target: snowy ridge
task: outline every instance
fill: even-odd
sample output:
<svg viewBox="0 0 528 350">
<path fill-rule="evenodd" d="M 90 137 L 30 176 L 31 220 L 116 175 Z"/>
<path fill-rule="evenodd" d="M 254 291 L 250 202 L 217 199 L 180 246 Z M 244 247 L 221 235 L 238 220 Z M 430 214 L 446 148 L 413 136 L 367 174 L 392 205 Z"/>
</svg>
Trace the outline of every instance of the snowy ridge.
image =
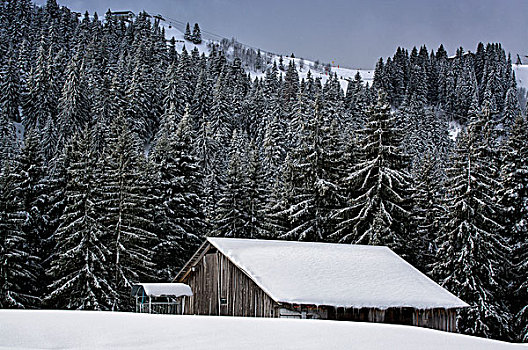
<svg viewBox="0 0 528 350">
<path fill-rule="evenodd" d="M 60 311 L 44 310 L 40 311 L 0 310 L 0 349 L 41 349 L 45 348 L 66 349 L 184 349 L 195 350 L 216 349 L 243 350 L 250 348 L 258 350 L 274 349 L 348 349 L 375 350 L 383 349 L 400 350 L 443 350 L 447 349 L 470 350 L 501 350 L 528 349 L 521 345 L 416 327 L 385 324 L 314 320 L 300 320 L 204 316 L 156 315 L 123 313 L 80 311 Z"/>
<path fill-rule="evenodd" d="M 300 58 L 294 58 L 283 56 L 283 64 L 286 68 L 291 61 L 294 61 L 300 79 L 306 78 L 309 71 L 314 79 L 321 78 L 321 82 L 324 84 L 332 73 L 336 73 L 343 89 L 345 92 L 348 85 L 348 81 L 354 79 L 355 75 L 359 72 L 365 84 L 372 85 L 374 73 L 374 69 L 369 70 L 361 69 L 355 69 L 338 66 L 332 66 L 329 72 L 314 70 L 315 62 Z M 209 45 L 217 41 L 204 39 L 201 44 L 197 45 L 190 41 L 185 41 L 183 32 L 171 25 L 161 22 L 160 24 L 165 30 L 165 36 L 168 40 L 174 37 L 175 41 L 175 47 L 178 52 L 181 52 L 184 46 L 188 52 L 197 48 L 201 55 L 203 53 L 207 56 L 209 53 Z M 263 79 L 265 72 L 258 72 L 250 69 L 248 72 L 252 78 L 258 77 Z M 272 61 L 279 65 L 280 55 L 273 54 Z M 303 60 L 303 68 L 300 67 L 301 60 Z"/>
<path fill-rule="evenodd" d="M 327 81 L 330 75 L 337 74 L 342 89 L 346 91 L 349 81 L 354 79 L 356 72 L 360 74 L 364 83 L 370 85 L 371 87 L 374 75 L 374 70 L 366 70 L 332 66 L 330 73 L 325 73 L 313 70 L 314 62 L 303 59 L 304 63 L 304 67 L 301 70 L 300 65 L 301 58 L 294 58 L 283 56 L 283 64 L 286 68 L 292 60 L 295 64 L 300 79 L 306 79 L 309 71 L 313 78 L 320 78 L 323 84 Z M 264 77 L 265 73 L 258 73 L 250 70 L 251 77 Z M 280 56 L 274 56 L 273 61 L 279 66 Z"/>
<path fill-rule="evenodd" d="M 421 273 L 386 247 L 340 244 L 246 239 L 208 238 L 208 241 L 250 276 L 253 280 L 257 284 L 277 302 L 296 304 L 329 305 L 340 307 L 373 307 L 384 309 L 391 307 L 411 307 L 419 309 L 434 308 L 452 308 L 467 307 L 467 304 Z"/>
</svg>

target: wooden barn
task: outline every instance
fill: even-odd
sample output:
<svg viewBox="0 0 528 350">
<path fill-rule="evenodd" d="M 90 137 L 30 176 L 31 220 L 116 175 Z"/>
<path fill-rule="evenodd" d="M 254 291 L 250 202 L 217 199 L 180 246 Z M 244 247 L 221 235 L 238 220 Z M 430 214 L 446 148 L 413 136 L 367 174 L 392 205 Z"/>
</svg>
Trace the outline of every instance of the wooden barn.
<svg viewBox="0 0 528 350">
<path fill-rule="evenodd" d="M 456 331 L 456 311 L 468 305 L 424 275 L 386 247 L 321 243 L 223 238 L 208 238 L 177 276 L 174 281 L 188 284 L 194 294 L 184 300 L 184 314 L 341 320 L 390 323 L 420 326 L 452 332 Z"/>
</svg>

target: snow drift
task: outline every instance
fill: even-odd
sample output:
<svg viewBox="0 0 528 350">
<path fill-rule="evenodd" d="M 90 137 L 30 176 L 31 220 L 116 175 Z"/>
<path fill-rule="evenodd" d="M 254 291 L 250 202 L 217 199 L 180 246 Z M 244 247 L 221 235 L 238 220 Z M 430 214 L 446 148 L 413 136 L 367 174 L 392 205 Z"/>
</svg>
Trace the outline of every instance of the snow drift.
<svg viewBox="0 0 528 350">
<path fill-rule="evenodd" d="M 312 320 L 299 320 L 198 316 L 177 316 L 81 311 L 36 311 L 0 310 L 0 349 L 47 349 L 51 348 L 70 349 L 74 348 L 99 349 L 109 348 L 116 349 L 228 349 L 232 350 L 243 349 L 351 349 L 372 350 L 376 349 L 407 350 L 427 349 L 431 350 L 460 349 L 491 350 L 528 349 L 521 345 L 490 340 L 415 327 L 383 324 Z"/>
</svg>

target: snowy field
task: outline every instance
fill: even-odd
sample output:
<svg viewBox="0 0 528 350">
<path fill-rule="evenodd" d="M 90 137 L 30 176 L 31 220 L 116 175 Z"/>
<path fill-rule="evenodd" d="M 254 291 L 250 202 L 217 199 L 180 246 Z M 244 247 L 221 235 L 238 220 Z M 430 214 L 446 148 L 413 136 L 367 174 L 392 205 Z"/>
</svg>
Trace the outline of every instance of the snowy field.
<svg viewBox="0 0 528 350">
<path fill-rule="evenodd" d="M 347 349 L 370 350 L 379 349 L 404 350 L 439 350 L 454 349 L 491 350 L 528 349 L 526 346 L 495 341 L 415 327 L 368 323 L 308 320 L 267 319 L 227 317 L 154 315 L 143 314 L 77 311 L 36 311 L 0 310 L 0 349 L 190 349 L 194 350 L 209 349 L 251 350 L 270 349 Z"/>
</svg>

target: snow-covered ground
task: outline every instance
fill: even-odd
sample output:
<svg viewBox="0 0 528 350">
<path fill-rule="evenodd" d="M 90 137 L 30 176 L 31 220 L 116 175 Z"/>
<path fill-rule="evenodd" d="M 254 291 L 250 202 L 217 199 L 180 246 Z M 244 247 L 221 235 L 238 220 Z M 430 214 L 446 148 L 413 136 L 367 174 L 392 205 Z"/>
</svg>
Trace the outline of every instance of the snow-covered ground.
<svg viewBox="0 0 528 350">
<path fill-rule="evenodd" d="M 267 349 L 349 349 L 372 350 L 383 349 L 400 350 L 447 350 L 461 349 L 472 350 L 499 350 L 528 349 L 524 346 L 416 327 L 368 323 L 310 320 L 272 319 L 205 316 L 182 316 L 80 311 L 54 311 L 46 310 L 36 311 L 0 310 L 0 349 L 184 349 L 200 350 L 205 349 L 256 350 Z"/>
<path fill-rule="evenodd" d="M 512 66 L 516 76 L 517 82 L 519 87 L 523 87 L 528 90 L 528 65 L 515 65 L 515 64 Z"/>
</svg>

